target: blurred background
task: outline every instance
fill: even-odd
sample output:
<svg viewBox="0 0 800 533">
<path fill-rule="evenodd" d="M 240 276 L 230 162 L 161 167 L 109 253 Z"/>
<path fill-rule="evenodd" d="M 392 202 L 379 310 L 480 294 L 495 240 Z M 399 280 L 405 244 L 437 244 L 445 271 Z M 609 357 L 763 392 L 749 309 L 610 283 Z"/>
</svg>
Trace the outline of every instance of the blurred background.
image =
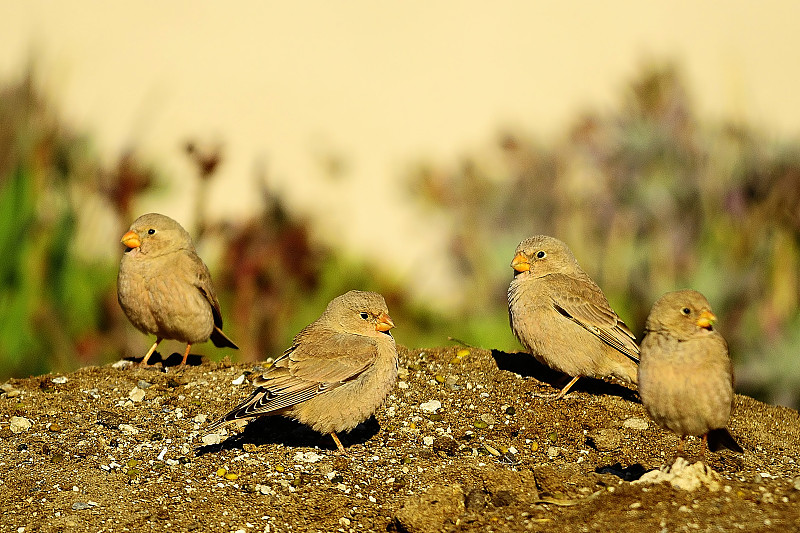
<svg viewBox="0 0 800 533">
<path fill-rule="evenodd" d="M 502 3 L 406 2 L 394 6 L 366 1 L 281 3 L 141 2 L 126 6 L 86 0 L 58 3 L 0 1 L 0 309 L 0 378 L 60 371 L 142 355 L 153 341 L 129 325 L 116 302 L 116 274 L 122 250 L 119 238 L 136 217 L 151 210 L 167 214 L 186 226 L 211 270 L 222 305 L 226 331 L 242 348 L 237 352 L 198 344 L 192 352 L 252 362 L 279 354 L 299 329 L 318 316 L 329 299 L 352 288 L 379 290 L 388 300 L 398 342 L 413 347 L 441 346 L 456 342 L 509 351 L 520 350 L 508 327 L 506 297 L 515 245 L 526 236 L 544 232 L 564 240 L 638 337 L 654 299 L 669 290 L 691 286 L 709 297 L 736 364 L 737 391 L 797 409 L 800 399 L 800 70 L 799 4 L 793 3 L 707 2 Z M 183 349 L 176 342 L 165 342 L 162 354 Z"/>
</svg>

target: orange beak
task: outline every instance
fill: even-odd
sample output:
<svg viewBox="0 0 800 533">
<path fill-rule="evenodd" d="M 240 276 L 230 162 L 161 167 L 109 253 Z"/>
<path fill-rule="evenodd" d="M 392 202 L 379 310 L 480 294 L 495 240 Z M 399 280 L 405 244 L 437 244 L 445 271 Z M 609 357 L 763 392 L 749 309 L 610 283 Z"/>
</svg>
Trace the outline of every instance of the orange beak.
<svg viewBox="0 0 800 533">
<path fill-rule="evenodd" d="M 395 327 L 394 323 L 387 313 L 383 313 L 378 317 L 378 321 L 375 327 L 376 331 L 382 332 L 386 332 Z"/>
<path fill-rule="evenodd" d="M 704 329 L 711 329 L 713 324 L 717 319 L 717 318 L 713 313 L 708 310 L 701 311 L 701 313 L 696 322 L 697 326 Z"/>
<path fill-rule="evenodd" d="M 140 238 L 136 233 L 132 231 L 127 231 L 129 232 L 125 233 L 121 239 L 121 242 L 128 248 L 138 248 L 141 244 Z"/>
<path fill-rule="evenodd" d="M 518 253 L 513 259 L 510 266 L 517 272 L 524 272 L 530 270 L 530 263 L 526 256 L 522 253 Z"/>
</svg>

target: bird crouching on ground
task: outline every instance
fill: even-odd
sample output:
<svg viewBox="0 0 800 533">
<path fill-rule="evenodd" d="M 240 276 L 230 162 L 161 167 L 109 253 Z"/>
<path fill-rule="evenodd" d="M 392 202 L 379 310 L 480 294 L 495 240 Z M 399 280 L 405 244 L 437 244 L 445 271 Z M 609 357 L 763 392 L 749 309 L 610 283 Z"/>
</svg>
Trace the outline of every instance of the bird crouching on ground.
<svg viewBox="0 0 800 533">
<path fill-rule="evenodd" d="M 337 433 L 349 431 L 373 415 L 382 404 L 396 381 L 398 373 L 398 358 L 395 342 L 389 331 L 394 325 L 383 297 L 375 292 L 351 291 L 332 300 L 320 317 L 297 334 L 291 345 L 264 374 L 254 380 L 255 392 L 231 411 L 209 426 L 210 431 L 239 419 L 249 419 L 269 415 L 282 415 L 296 420 L 320 433 L 331 435 L 339 451 L 345 452 Z"/>
</svg>

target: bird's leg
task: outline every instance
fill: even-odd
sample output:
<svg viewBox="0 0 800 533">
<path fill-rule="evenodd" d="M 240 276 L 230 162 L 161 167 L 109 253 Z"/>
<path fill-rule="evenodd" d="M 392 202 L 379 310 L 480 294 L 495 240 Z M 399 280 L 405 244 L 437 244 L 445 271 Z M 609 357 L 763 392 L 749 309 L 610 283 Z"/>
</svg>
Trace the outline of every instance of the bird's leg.
<svg viewBox="0 0 800 533">
<path fill-rule="evenodd" d="M 686 439 L 686 435 L 682 435 L 679 442 L 678 449 L 678 453 L 679 455 L 683 455 L 684 451 L 684 447 Z"/>
<path fill-rule="evenodd" d="M 707 445 L 708 434 L 707 433 L 702 436 L 701 449 L 701 454 L 700 456 L 702 461 L 704 462 Z"/>
<path fill-rule="evenodd" d="M 564 397 L 573 385 L 576 383 L 580 376 L 575 376 L 553 399 L 558 400 Z"/>
<path fill-rule="evenodd" d="M 148 366 L 147 362 L 157 347 L 163 339 L 159 337 L 157 337 L 156 341 L 152 346 L 144 357 L 140 364 L 140 366 L 144 367 Z"/>
<path fill-rule="evenodd" d="M 340 452 L 346 454 L 346 451 L 335 431 L 331 431 L 331 435 L 336 444 L 339 451 Z"/>
<path fill-rule="evenodd" d="M 191 343 L 188 343 L 184 354 L 183 357 L 182 361 L 179 366 L 185 366 L 190 350 L 191 346 Z"/>
</svg>

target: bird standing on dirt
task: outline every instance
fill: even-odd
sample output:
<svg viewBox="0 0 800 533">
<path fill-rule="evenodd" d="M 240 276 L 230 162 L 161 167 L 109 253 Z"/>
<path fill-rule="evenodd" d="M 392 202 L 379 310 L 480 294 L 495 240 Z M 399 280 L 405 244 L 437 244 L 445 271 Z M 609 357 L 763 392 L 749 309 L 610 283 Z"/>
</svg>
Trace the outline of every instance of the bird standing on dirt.
<svg viewBox="0 0 800 533">
<path fill-rule="evenodd" d="M 251 396 L 208 428 L 212 430 L 238 419 L 250 419 L 264 415 L 282 415 L 296 420 L 323 434 L 331 434 L 339 450 L 345 451 L 336 433 L 349 431 L 368 418 L 381 406 L 396 380 L 398 372 L 398 358 L 395 342 L 389 331 L 394 325 L 382 296 L 374 292 L 351 291 L 332 300 L 320 317 L 297 334 L 292 344 L 267 372 L 252 381 L 256 389 Z"/>
<path fill-rule="evenodd" d="M 187 344 L 181 364 L 185 365 L 192 345 L 210 340 L 218 347 L 239 348 L 222 331 L 223 324 L 219 303 L 215 294 L 208 268 L 198 256 L 190 236 L 178 222 L 161 214 L 151 213 L 140 216 L 120 240 L 126 247 L 121 262 L 117 283 L 119 304 L 132 324 L 142 332 L 156 335 L 156 340 L 140 364 L 144 366 L 161 341 L 165 339 L 177 340 Z"/>
<path fill-rule="evenodd" d="M 726 341 L 712 326 L 716 319 L 707 300 L 701 293 L 691 290 L 682 290 L 664 294 L 654 305 L 647 319 L 641 347 L 641 361 L 639 369 L 639 389 L 642 402 L 652 419 L 662 427 L 671 430 L 680 436 L 679 453 L 683 452 L 686 436 L 702 436 L 702 455 L 707 447 L 713 452 L 725 447 L 740 453 L 744 451 L 726 429 L 730 416 L 733 397 L 733 383 L 732 368 Z"/>
<path fill-rule="evenodd" d="M 521 343 L 541 363 L 575 377 L 557 394 L 556 399 L 561 399 L 581 376 L 600 378 L 611 376 L 635 384 L 637 380 L 638 347 L 633 334 L 613 310 L 601 290 L 581 268 L 569 248 L 558 239 L 538 234 L 521 242 L 516 249 L 511 265 L 515 272 L 508 290 L 509 317 L 512 330 Z"/>
</svg>

